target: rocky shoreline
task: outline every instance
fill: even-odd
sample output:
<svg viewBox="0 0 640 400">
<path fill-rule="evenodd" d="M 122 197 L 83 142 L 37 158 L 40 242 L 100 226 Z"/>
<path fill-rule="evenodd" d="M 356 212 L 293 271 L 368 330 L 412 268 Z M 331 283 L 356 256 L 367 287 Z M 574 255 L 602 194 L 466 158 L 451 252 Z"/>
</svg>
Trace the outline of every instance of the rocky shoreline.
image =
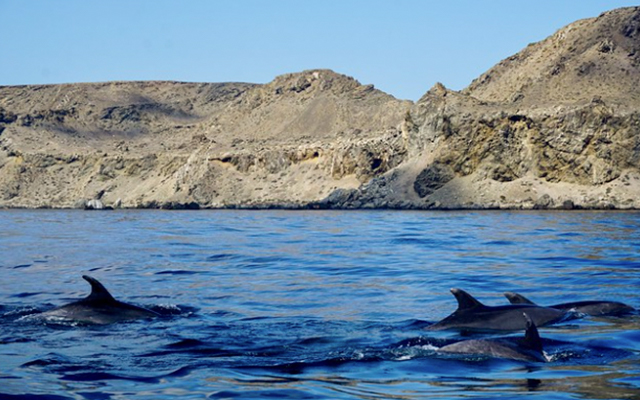
<svg viewBox="0 0 640 400">
<path fill-rule="evenodd" d="M 437 83 L 417 103 L 398 99 L 331 70 L 314 70 L 279 76 L 268 84 L 228 83 L 118 82 L 0 87 L 0 208 L 165 209 L 405 209 L 427 210 L 640 209 L 640 91 L 640 7 L 632 7 L 605 12 L 599 17 L 578 21 L 497 64 L 461 91 L 452 91 Z"/>
</svg>

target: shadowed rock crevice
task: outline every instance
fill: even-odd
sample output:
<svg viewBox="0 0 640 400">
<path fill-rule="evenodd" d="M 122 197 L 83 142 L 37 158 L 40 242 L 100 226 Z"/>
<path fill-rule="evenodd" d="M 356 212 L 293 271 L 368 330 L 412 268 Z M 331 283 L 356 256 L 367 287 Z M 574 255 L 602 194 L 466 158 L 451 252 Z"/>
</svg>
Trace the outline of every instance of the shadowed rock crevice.
<svg viewBox="0 0 640 400">
<path fill-rule="evenodd" d="M 443 164 L 435 163 L 424 169 L 417 176 L 413 186 L 418 196 L 422 198 L 433 193 L 442 187 L 447 183 L 452 180 L 455 176 L 451 168 Z"/>
</svg>

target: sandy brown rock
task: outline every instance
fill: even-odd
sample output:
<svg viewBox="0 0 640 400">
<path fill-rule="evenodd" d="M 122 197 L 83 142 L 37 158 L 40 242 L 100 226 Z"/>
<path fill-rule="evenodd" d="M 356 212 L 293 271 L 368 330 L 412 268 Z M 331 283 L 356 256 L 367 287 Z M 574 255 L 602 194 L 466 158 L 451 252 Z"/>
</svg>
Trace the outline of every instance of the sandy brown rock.
<svg viewBox="0 0 640 400">
<path fill-rule="evenodd" d="M 119 201 L 121 207 L 155 207 L 178 208 L 194 203 L 204 207 L 236 207 L 301 206 L 326 196 L 339 187 L 355 188 L 372 177 L 383 173 L 401 163 L 405 153 L 398 126 L 412 103 L 398 100 L 367 85 L 362 85 L 352 78 L 325 69 L 280 76 L 267 85 L 234 83 L 224 84 L 204 84 L 169 82 L 131 82 L 5 87 L 0 89 L 0 207 L 72 207 L 80 199 L 100 199 L 108 205 Z"/>
<path fill-rule="evenodd" d="M 626 110 L 637 110 L 640 105 L 640 91 L 633 90 L 640 82 L 640 14 L 636 6 L 606 12 L 597 17 L 578 21 L 563 28 L 544 40 L 531 44 L 520 52 L 502 61 L 475 80 L 463 92 L 486 102 L 515 103 L 521 107 L 536 108 L 556 107 L 563 105 L 587 104 L 594 99 L 599 99 L 608 104 L 615 104 Z"/>
<path fill-rule="evenodd" d="M 232 207 L 455 209 L 461 208 L 560 209 L 589 208 L 640 208 L 640 71 L 640 7 L 614 10 L 570 25 L 499 63 L 458 93 L 437 84 L 416 103 L 399 100 L 357 80 L 325 69 L 283 75 L 264 85 L 241 83 L 122 82 L 0 87 L 0 207 L 75 207 L 96 199 L 107 207 L 147 207 L 180 209 Z"/>
<path fill-rule="evenodd" d="M 596 18 L 576 22 L 548 38 L 499 63 L 461 92 L 450 91 L 438 83 L 422 97 L 405 117 L 402 130 L 407 146 L 408 160 L 384 176 L 373 180 L 356 192 L 342 192 L 330 199 L 336 206 L 348 208 L 372 201 L 377 205 L 398 208 L 513 208 L 517 209 L 546 208 L 640 208 L 640 186 L 637 177 L 640 170 L 640 105 L 639 101 L 640 69 L 635 49 L 640 47 L 640 7 L 610 11 Z M 562 61 L 564 68 L 556 68 Z"/>
</svg>

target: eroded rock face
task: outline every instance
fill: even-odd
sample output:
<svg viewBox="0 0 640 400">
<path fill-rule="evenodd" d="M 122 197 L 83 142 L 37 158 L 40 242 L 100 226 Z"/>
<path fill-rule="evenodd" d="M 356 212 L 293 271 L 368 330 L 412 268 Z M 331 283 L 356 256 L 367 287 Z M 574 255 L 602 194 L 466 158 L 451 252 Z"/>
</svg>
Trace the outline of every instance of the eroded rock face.
<svg viewBox="0 0 640 400">
<path fill-rule="evenodd" d="M 452 108 L 445 116 L 448 125 L 433 133 L 439 140 L 437 146 L 438 155 L 437 160 L 452 167 L 457 174 L 464 175 L 475 173 L 500 182 L 509 182 L 530 174 L 550 182 L 563 182 L 587 185 L 598 185 L 610 182 L 618 178 L 623 170 L 630 168 L 638 168 L 638 149 L 640 144 L 638 130 L 640 113 L 636 112 L 615 114 L 613 109 L 601 104 L 592 104 L 548 113 L 516 114 L 503 109 L 476 109 L 473 118 L 460 118 L 459 114 L 472 108 L 460 109 Z"/>
<path fill-rule="evenodd" d="M 325 69 L 283 75 L 264 85 L 238 83 L 123 82 L 0 87 L 0 207 L 73 207 L 78 199 L 99 199 L 105 207 L 186 209 L 228 207 L 455 209 L 460 208 L 640 208 L 640 90 L 640 7 L 609 11 L 598 17 L 576 22 L 496 65 L 459 93 L 437 84 L 415 104 L 395 98 L 357 80 Z"/>
<path fill-rule="evenodd" d="M 452 180 L 455 176 L 452 170 L 446 165 L 438 163 L 434 163 L 421 171 L 417 176 L 413 186 L 416 193 L 422 198 L 433 193 L 442 187 L 447 183 Z"/>
<path fill-rule="evenodd" d="M 502 61 L 476 79 L 463 92 L 482 101 L 504 103 L 515 103 L 522 107 L 553 107 L 566 104 L 587 103 L 598 97 L 608 104 L 613 103 L 635 108 L 640 100 L 640 93 L 633 93 L 627 88 L 637 86 L 640 63 L 640 44 L 637 31 L 639 17 L 638 6 L 608 11 L 595 18 L 581 20 L 564 27 L 546 39 L 528 46 L 520 52 Z"/>
<path fill-rule="evenodd" d="M 261 207 L 284 206 L 301 207 L 326 196 L 338 187 L 355 188 L 399 165 L 406 157 L 405 145 L 399 127 L 411 104 L 394 98 L 354 79 L 324 69 L 284 75 L 265 85 L 240 84 L 197 84 L 173 82 L 141 82 L 0 87 L 0 207 L 73 207 L 78 198 L 94 198 L 98 192 L 106 206 L 170 208 L 219 207 Z"/>
<path fill-rule="evenodd" d="M 626 112 L 600 101 L 582 105 L 550 109 L 523 110 L 501 105 L 482 103 L 473 98 L 454 92 L 436 94 L 430 91 L 411 111 L 412 128 L 404 132 L 408 144 L 407 153 L 416 155 L 409 158 L 406 164 L 415 164 L 415 168 L 400 166 L 391 193 L 401 193 L 417 208 L 465 208 L 611 208 L 611 203 L 617 208 L 638 207 L 640 191 L 634 178 L 640 170 L 640 112 Z M 415 198 L 401 190 L 408 180 L 412 182 Z M 401 200 L 393 194 L 385 202 L 393 203 Z"/>
<path fill-rule="evenodd" d="M 631 88 L 640 87 L 640 69 L 635 57 L 637 23 L 640 19 L 640 8 L 634 7 L 605 13 L 601 17 L 576 22 L 548 38 L 503 61 L 476 80 L 462 92 L 449 91 L 439 83 L 426 93 L 405 117 L 402 128 L 407 145 L 408 161 L 393 171 L 395 177 L 383 184 L 392 188 L 384 202 L 395 205 L 403 199 L 418 208 L 523 208 L 638 208 L 640 192 L 636 178 L 640 169 L 640 92 Z M 380 178 L 361 188 L 361 197 L 366 198 Z M 351 194 L 351 203 L 359 200 L 357 194 Z M 406 190 L 407 185 L 413 185 L 413 191 Z"/>
</svg>

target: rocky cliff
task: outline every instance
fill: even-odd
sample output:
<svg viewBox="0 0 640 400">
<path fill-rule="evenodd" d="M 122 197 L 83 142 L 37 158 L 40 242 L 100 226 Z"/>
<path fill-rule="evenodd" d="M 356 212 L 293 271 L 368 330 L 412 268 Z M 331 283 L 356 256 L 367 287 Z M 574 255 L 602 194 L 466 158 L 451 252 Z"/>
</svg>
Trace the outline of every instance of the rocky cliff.
<svg viewBox="0 0 640 400">
<path fill-rule="evenodd" d="M 397 99 L 348 77 L 324 69 L 280 76 L 265 85 L 239 83 L 207 84 L 171 82 L 126 82 L 0 87 L 0 207 L 82 207 L 92 198 L 109 206 L 181 208 L 187 207 L 434 208 L 640 208 L 640 54 L 640 7 L 613 10 L 594 18 L 576 22 L 496 65 L 459 93 L 437 84 L 416 103 Z"/>
<path fill-rule="evenodd" d="M 0 88 L 0 204 L 6 207 L 72 207 L 89 199 L 100 199 L 104 204 L 125 207 L 179 207 L 197 205 L 204 207 L 246 207 L 299 206 L 324 198 L 337 188 L 356 188 L 364 182 L 397 166 L 404 160 L 405 151 L 399 128 L 411 105 L 347 77 L 327 70 L 318 70 L 280 76 L 267 85 L 239 84 L 200 84 L 169 82 L 133 82 L 7 87 Z"/>
<path fill-rule="evenodd" d="M 482 75 L 461 92 L 450 91 L 440 84 L 431 89 L 415 104 L 405 118 L 401 130 L 407 144 L 407 157 L 402 165 L 355 190 L 342 190 L 324 201 L 330 206 L 349 208 L 369 204 L 403 208 L 511 208 L 520 209 L 543 208 L 640 208 L 640 29 L 640 8 L 634 7 L 606 12 L 596 18 L 579 21 L 561 29 L 549 38 L 530 45 L 519 53 L 504 60 Z"/>
</svg>

